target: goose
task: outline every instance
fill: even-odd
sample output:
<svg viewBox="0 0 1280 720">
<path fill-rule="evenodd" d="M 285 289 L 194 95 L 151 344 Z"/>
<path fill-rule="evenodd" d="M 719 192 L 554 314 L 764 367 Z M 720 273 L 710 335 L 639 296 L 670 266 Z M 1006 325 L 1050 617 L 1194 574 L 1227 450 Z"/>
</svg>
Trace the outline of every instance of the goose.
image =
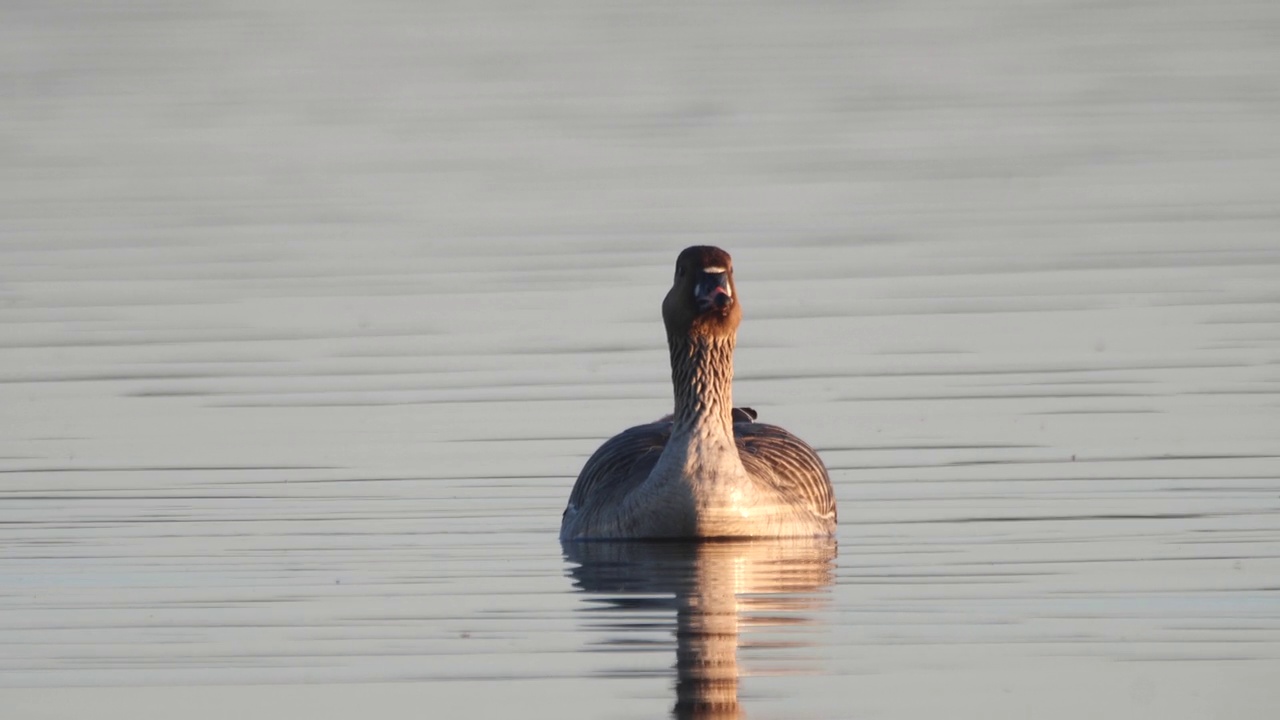
<svg viewBox="0 0 1280 720">
<path fill-rule="evenodd" d="M 561 520 L 561 541 L 832 536 L 836 523 L 836 504 L 828 473 L 816 450 L 778 426 L 755 422 L 755 410 L 732 407 L 733 354 L 742 311 L 734 281 L 732 259 L 722 248 L 696 245 L 679 253 L 673 285 L 661 304 L 669 344 L 675 412 L 657 421 L 629 428 L 605 442 L 586 462 L 574 485 Z"/>
</svg>

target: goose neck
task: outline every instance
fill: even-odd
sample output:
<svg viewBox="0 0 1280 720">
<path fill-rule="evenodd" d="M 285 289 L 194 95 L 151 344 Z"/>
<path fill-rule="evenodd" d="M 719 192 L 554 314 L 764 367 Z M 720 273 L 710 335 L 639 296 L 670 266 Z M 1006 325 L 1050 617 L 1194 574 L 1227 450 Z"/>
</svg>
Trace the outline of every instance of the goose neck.
<svg viewBox="0 0 1280 720">
<path fill-rule="evenodd" d="M 697 428 L 708 428 L 722 432 L 728 437 L 732 437 L 732 392 L 734 337 L 716 337 L 695 336 L 691 337 L 673 337 L 669 339 L 675 406 L 675 432 Z"/>
</svg>

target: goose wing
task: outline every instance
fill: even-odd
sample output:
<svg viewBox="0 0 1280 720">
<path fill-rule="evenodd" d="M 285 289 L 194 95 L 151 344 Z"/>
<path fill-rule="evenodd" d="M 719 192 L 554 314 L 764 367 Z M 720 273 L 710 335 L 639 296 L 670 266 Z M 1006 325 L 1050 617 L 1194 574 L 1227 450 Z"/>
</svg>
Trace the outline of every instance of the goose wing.
<svg viewBox="0 0 1280 720">
<path fill-rule="evenodd" d="M 783 428 L 763 423 L 751 422 L 735 422 L 734 427 L 735 439 L 742 462 L 749 475 L 775 488 L 782 497 L 790 498 L 809 507 L 816 516 L 829 519 L 834 525 L 836 519 L 836 507 L 833 489 L 825 466 L 813 448 Z"/>
<path fill-rule="evenodd" d="M 571 492 L 565 512 L 566 516 L 587 508 L 612 507 L 647 478 L 670 438 L 673 423 L 664 420 L 627 429 L 605 442 L 587 461 L 580 473 Z"/>
</svg>

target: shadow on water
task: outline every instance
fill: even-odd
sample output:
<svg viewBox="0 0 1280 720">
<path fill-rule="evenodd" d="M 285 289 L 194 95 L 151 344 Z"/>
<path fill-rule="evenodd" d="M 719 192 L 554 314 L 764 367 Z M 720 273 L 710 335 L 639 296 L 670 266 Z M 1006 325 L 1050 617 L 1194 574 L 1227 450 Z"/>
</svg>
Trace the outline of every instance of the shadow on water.
<svg viewBox="0 0 1280 720">
<path fill-rule="evenodd" d="M 741 672 L 737 656 L 743 631 L 771 626 L 817 623 L 813 612 L 826 603 L 825 591 L 833 582 L 837 546 L 833 539 L 807 539 L 784 541 L 731 541 L 704 543 L 665 543 L 614 542 L 564 543 L 565 559 L 575 564 L 568 572 L 577 588 L 603 602 L 586 611 L 607 613 L 606 627 L 626 633 L 606 641 L 613 649 L 633 649 L 635 631 L 651 631 L 653 613 L 658 612 L 661 626 L 673 628 L 676 640 L 676 671 L 674 717 L 681 719 L 716 720 L 743 717 L 738 689 Z"/>
</svg>

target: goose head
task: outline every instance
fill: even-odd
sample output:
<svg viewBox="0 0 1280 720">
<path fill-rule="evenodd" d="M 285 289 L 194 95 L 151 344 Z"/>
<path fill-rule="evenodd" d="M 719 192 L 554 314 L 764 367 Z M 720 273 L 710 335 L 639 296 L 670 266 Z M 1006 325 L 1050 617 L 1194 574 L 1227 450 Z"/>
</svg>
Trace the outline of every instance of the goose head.
<svg viewBox="0 0 1280 720">
<path fill-rule="evenodd" d="M 702 337 L 710 339 L 733 338 L 741 319 L 741 309 L 734 284 L 731 256 L 722 249 L 711 246 L 694 246 L 684 250 L 677 259 L 673 285 L 663 301 L 663 316 L 669 337 Z"/>
</svg>

